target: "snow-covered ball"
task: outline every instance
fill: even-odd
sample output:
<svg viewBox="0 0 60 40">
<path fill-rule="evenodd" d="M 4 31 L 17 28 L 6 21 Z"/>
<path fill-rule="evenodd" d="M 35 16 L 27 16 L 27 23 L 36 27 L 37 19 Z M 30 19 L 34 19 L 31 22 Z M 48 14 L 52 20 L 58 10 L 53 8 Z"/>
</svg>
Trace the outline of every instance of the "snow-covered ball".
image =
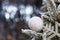
<svg viewBox="0 0 60 40">
<path fill-rule="evenodd" d="M 28 21 L 28 25 L 30 29 L 32 29 L 34 31 L 40 31 L 43 27 L 43 20 L 39 17 L 35 16 L 33 17 Z"/>
</svg>

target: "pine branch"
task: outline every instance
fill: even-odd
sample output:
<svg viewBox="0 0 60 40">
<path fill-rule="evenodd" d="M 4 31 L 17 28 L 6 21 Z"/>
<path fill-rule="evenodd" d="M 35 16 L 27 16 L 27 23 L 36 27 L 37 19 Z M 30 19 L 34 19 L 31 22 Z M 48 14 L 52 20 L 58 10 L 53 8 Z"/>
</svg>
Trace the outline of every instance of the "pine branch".
<svg viewBox="0 0 60 40">
<path fill-rule="evenodd" d="M 56 3 L 55 5 L 54 0 L 47 0 L 47 8 L 49 12 L 51 20 L 52 19 L 57 20 L 57 15 L 58 13 L 56 9 Z"/>
</svg>

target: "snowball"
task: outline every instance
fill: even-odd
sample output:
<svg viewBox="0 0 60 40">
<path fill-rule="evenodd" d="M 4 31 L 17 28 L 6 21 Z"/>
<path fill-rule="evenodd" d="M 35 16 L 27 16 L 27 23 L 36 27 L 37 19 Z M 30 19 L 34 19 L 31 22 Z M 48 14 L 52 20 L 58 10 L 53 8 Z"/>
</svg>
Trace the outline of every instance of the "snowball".
<svg viewBox="0 0 60 40">
<path fill-rule="evenodd" d="M 34 31 L 40 31 L 43 27 L 43 20 L 39 17 L 35 16 L 31 18 L 28 23 L 30 29 L 32 29 Z"/>
</svg>

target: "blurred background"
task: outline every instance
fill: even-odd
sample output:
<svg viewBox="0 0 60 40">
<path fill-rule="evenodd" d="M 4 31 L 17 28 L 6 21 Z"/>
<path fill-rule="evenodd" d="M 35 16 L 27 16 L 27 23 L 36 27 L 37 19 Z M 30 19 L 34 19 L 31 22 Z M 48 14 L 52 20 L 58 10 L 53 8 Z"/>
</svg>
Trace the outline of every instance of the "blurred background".
<svg viewBox="0 0 60 40">
<path fill-rule="evenodd" d="M 31 40 L 31 38 L 28 35 L 26 35 L 21 32 L 21 29 L 30 29 L 28 28 L 27 22 L 29 20 L 30 17 L 37 15 L 37 16 L 41 16 L 35 12 L 37 8 L 37 9 L 40 10 L 40 7 L 42 6 L 42 0 L 0 0 L 0 40 Z M 32 10 L 31 12 L 30 10 Z M 28 12 L 27 12 L 28 11 Z M 27 20 L 27 21 L 26 20 Z"/>
</svg>

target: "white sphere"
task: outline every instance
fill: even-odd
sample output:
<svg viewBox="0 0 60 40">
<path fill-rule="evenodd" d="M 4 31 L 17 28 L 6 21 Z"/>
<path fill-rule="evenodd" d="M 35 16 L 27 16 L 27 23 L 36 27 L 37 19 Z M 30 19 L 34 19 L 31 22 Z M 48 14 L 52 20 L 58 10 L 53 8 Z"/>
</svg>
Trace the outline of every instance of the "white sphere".
<svg viewBox="0 0 60 40">
<path fill-rule="evenodd" d="M 31 18 L 28 23 L 30 29 L 32 29 L 34 31 L 40 31 L 43 27 L 43 20 L 39 17 L 35 16 Z"/>
</svg>

